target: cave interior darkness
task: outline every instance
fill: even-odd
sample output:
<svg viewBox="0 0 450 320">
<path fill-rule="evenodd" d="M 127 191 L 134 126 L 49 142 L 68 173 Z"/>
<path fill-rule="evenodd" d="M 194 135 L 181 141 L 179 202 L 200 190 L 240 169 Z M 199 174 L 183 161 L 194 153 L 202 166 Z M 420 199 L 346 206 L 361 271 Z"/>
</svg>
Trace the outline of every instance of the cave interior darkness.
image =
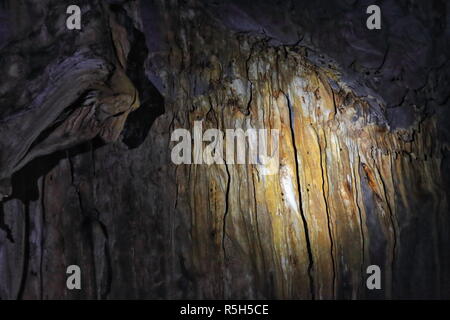
<svg viewBox="0 0 450 320">
<path fill-rule="evenodd" d="M 449 1 L 381 0 L 310 1 L 248 0 L 69 0 L 57 1 L 0 0 L 0 99 L 0 299 L 450 299 L 449 123 L 450 46 Z M 280 133 L 275 174 L 265 175 L 268 164 L 174 164 L 172 151 L 176 143 L 172 134 L 181 129 L 192 133 L 188 140 L 195 140 L 195 122 L 201 122 L 203 131 L 210 129 L 274 129 Z M 75 4 L 81 8 L 81 30 L 68 30 L 66 7 Z M 68 290 L 66 270 L 69 265 L 80 266 L 82 290 Z M 370 30 L 366 24 L 370 4 L 380 7 L 381 28 Z M 369 289 L 367 268 L 375 264 L 381 272 L 380 288 Z"/>
</svg>

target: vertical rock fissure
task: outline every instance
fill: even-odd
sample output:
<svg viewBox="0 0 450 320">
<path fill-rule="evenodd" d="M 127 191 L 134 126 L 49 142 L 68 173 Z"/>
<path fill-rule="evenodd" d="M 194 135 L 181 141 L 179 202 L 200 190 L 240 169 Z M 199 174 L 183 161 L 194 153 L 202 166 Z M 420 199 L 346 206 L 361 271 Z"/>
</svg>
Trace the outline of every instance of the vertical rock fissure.
<svg viewBox="0 0 450 320">
<path fill-rule="evenodd" d="M 262 274 L 266 274 L 267 267 L 266 264 L 263 246 L 263 242 L 262 242 L 260 229 L 258 215 L 257 197 L 256 193 L 255 176 L 254 178 L 255 174 L 252 170 L 251 174 L 252 178 L 253 200 L 255 219 L 256 230 L 258 242 L 258 246 L 260 253 L 261 257 L 262 269 Z M 272 288 L 269 288 L 268 292 L 270 292 Z"/>
<path fill-rule="evenodd" d="M 361 181 L 358 168 L 360 167 L 360 162 L 361 164 L 359 153 L 359 149 L 360 148 L 356 147 L 357 161 L 356 160 L 357 166 L 353 167 L 354 172 L 352 176 L 353 176 L 355 188 L 355 196 L 356 200 L 355 201 L 358 212 L 361 242 L 361 256 L 360 273 L 360 277 L 362 280 L 364 276 L 365 254 L 365 236 L 364 232 L 363 219 L 361 209 L 359 202 L 361 198 L 361 196 L 358 191 L 360 186 L 356 185 L 357 181 Z"/>
<path fill-rule="evenodd" d="M 333 240 L 330 212 L 328 202 L 328 195 L 325 194 L 325 182 L 326 176 L 323 163 L 325 161 L 323 157 L 323 153 L 326 148 L 327 143 L 325 137 L 325 144 L 324 149 L 321 148 L 319 135 L 314 128 L 314 132 L 316 133 L 318 144 L 319 150 L 320 164 L 322 180 L 322 193 L 324 201 L 327 218 L 328 233 L 330 241 L 330 251 L 332 266 L 332 273 L 333 271 L 332 280 L 332 291 L 333 297 L 335 297 L 336 277 L 336 268 L 334 256 L 334 238 Z"/>
<path fill-rule="evenodd" d="M 313 257 L 310 237 L 308 225 L 307 220 L 304 213 L 302 202 L 301 187 L 299 173 L 299 167 L 298 152 L 295 138 L 295 134 L 293 118 L 294 112 L 288 95 L 283 92 L 286 99 L 289 110 L 290 129 L 293 147 L 294 149 L 294 157 L 296 170 L 295 171 L 297 188 L 298 190 L 299 204 L 299 208 L 301 217 L 303 224 L 305 235 L 306 246 L 309 260 L 308 270 L 308 274 L 310 285 L 310 293 L 313 300 L 315 299 L 315 287 L 314 278 L 312 273 L 313 269 Z"/>
<path fill-rule="evenodd" d="M 106 276 L 106 283 L 104 288 L 100 287 L 100 296 L 103 300 L 107 299 L 110 293 L 112 284 L 113 274 L 110 249 L 109 242 L 109 236 L 108 231 L 106 226 L 100 219 L 100 214 L 97 209 L 93 209 L 97 212 L 97 218 L 96 220 L 99 225 L 105 239 L 104 247 L 104 251 L 106 268 L 107 275 Z"/>
<path fill-rule="evenodd" d="M 23 239 L 23 246 L 24 248 L 22 258 L 22 274 L 19 288 L 16 299 L 22 300 L 25 289 L 27 284 L 28 272 L 29 261 L 30 255 L 30 242 L 29 244 L 30 239 L 29 235 L 30 229 L 30 223 L 29 218 L 30 210 L 29 206 L 31 201 L 27 199 L 24 203 L 24 208 L 23 212 L 24 216 Z"/>
<path fill-rule="evenodd" d="M 45 212 L 46 208 L 45 203 L 45 182 L 46 176 L 45 174 L 42 178 L 41 195 L 41 212 L 42 220 L 40 244 L 40 257 L 39 266 L 40 294 L 40 298 L 43 299 L 44 297 L 44 279 L 43 266 L 44 252 L 45 244 L 46 222 Z"/>
<path fill-rule="evenodd" d="M 14 238 L 12 232 L 12 231 L 9 225 L 5 223 L 5 215 L 2 201 L 0 201 L 0 230 L 3 230 L 6 234 L 6 239 L 7 239 L 12 243 L 16 242 L 14 240 Z"/>
<path fill-rule="evenodd" d="M 227 181 L 225 199 L 225 207 L 223 216 L 222 229 L 222 247 L 224 259 L 224 263 L 226 259 L 226 250 L 225 246 L 226 234 L 226 220 L 229 210 L 229 195 L 230 191 L 231 177 L 226 159 L 225 160 L 224 162 L 227 175 Z"/>
<path fill-rule="evenodd" d="M 380 173 L 379 172 L 380 177 L 381 185 L 383 189 L 384 196 L 389 213 L 389 217 L 392 228 L 393 237 L 392 242 L 393 240 L 392 247 L 392 258 L 390 268 L 391 266 L 391 278 L 394 279 L 394 268 L 396 261 L 397 238 L 397 230 L 395 222 L 394 213 L 391 207 L 390 202 L 387 195 L 387 192 L 384 180 Z M 378 171 L 379 171 L 378 167 L 376 167 Z"/>
</svg>

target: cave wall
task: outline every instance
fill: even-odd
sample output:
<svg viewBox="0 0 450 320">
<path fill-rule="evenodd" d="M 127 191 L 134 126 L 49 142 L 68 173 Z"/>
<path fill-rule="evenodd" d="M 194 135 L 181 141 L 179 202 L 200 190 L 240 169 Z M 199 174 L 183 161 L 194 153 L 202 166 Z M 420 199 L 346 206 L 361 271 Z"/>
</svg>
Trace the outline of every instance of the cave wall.
<svg viewBox="0 0 450 320">
<path fill-rule="evenodd" d="M 450 291 L 449 222 L 448 213 L 448 128 L 448 45 L 447 6 L 445 2 L 383 1 L 383 30 L 369 32 L 365 27 L 365 1 L 314 4 L 304 1 L 261 1 L 144 1 L 81 1 L 89 29 L 69 37 L 57 27 L 46 34 L 47 42 L 31 53 L 27 41 L 35 46 L 63 2 L 46 1 L 46 5 L 35 4 L 48 23 L 36 23 L 34 33 L 13 35 L 2 49 L 2 61 L 22 58 L 23 71 L 15 83 L 9 78 L 2 79 L 2 176 L 4 197 L 0 213 L 0 295 L 1 299 L 229 298 L 298 298 L 302 299 L 413 298 L 448 298 Z M 275 175 L 264 175 L 271 165 L 173 165 L 171 133 L 178 128 L 193 130 L 195 121 L 202 121 L 203 129 L 264 128 L 280 130 L 279 161 Z M 59 80 L 56 93 L 48 92 L 47 67 L 66 72 L 62 60 L 89 61 L 76 56 L 79 48 L 109 67 L 95 85 L 84 78 L 76 84 Z M 72 263 L 81 266 L 83 290 L 66 290 L 66 267 Z M 366 266 L 377 263 L 382 269 L 382 290 L 366 290 Z M 104 69 L 81 67 L 88 78 Z M 41 109 L 53 115 L 43 123 L 36 115 Z M 26 67 L 36 62 L 37 53 L 48 58 L 38 60 L 38 69 L 33 72 Z M 16 96 L 31 87 L 23 99 Z M 125 102 L 115 97 L 136 97 Z M 78 89 L 71 97 L 69 86 Z"/>
</svg>

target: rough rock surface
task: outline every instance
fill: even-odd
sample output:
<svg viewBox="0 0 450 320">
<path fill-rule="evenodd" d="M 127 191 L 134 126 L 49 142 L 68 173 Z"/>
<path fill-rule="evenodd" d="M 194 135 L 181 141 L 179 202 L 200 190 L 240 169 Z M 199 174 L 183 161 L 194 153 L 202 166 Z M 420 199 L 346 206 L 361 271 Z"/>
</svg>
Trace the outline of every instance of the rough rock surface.
<svg viewBox="0 0 450 320">
<path fill-rule="evenodd" d="M 1 50 L 0 111 L 0 170 L 2 199 L 0 215 L 0 295 L 1 299 L 26 298 L 379 298 L 450 298 L 450 279 L 448 179 L 448 55 L 448 6 L 447 2 L 382 1 L 383 27 L 379 32 L 365 29 L 365 2 L 291 1 L 158 1 L 129 1 L 82 1 L 83 32 L 65 31 L 65 1 L 34 2 L 32 11 L 19 0 L 14 7 L 2 6 L 2 16 L 33 16 L 33 24 L 20 26 L 2 25 L 2 30 L 16 30 Z M 171 134 L 176 128 L 193 129 L 194 121 L 203 121 L 203 129 L 268 128 L 280 130 L 279 161 L 275 175 L 262 174 L 272 166 L 231 164 L 175 165 L 171 162 Z M 66 267 L 72 263 L 82 267 L 82 291 L 66 290 Z M 367 265 L 378 264 L 382 270 L 382 290 L 368 291 L 365 285 Z"/>
</svg>

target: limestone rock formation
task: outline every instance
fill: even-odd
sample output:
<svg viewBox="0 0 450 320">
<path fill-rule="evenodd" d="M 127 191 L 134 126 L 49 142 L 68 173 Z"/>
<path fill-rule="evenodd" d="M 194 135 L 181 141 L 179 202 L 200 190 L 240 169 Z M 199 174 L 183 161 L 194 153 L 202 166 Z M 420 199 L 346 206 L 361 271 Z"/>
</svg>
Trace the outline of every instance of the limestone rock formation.
<svg viewBox="0 0 450 320">
<path fill-rule="evenodd" d="M 447 4 L 440 0 L 417 8 L 413 1 L 384 2 L 384 28 L 378 34 L 369 33 L 361 19 L 367 6 L 364 1 L 320 2 L 314 5 L 307 1 L 262 1 L 258 4 L 245 1 L 82 1 L 83 23 L 82 31 L 65 30 L 65 10 L 70 1 L 16 2 L 2 8 L 2 15 L 34 18 L 21 25 L 5 24 L 0 30 L 15 30 L 0 50 L 4 77 L 0 81 L 0 173 L 2 198 L 0 216 L 0 299 L 212 298 L 343 299 L 374 298 L 449 298 L 450 292 L 448 173 L 448 43 Z M 173 164 L 171 133 L 180 128 L 193 132 L 195 121 L 201 121 L 203 129 L 272 129 L 280 132 L 277 148 L 280 162 L 263 164 Z M 66 267 L 72 264 L 81 266 L 83 289 L 71 291 L 66 288 Z M 382 290 L 368 290 L 366 267 L 375 264 L 382 269 Z M 411 25 L 417 36 L 404 32 Z"/>
</svg>

